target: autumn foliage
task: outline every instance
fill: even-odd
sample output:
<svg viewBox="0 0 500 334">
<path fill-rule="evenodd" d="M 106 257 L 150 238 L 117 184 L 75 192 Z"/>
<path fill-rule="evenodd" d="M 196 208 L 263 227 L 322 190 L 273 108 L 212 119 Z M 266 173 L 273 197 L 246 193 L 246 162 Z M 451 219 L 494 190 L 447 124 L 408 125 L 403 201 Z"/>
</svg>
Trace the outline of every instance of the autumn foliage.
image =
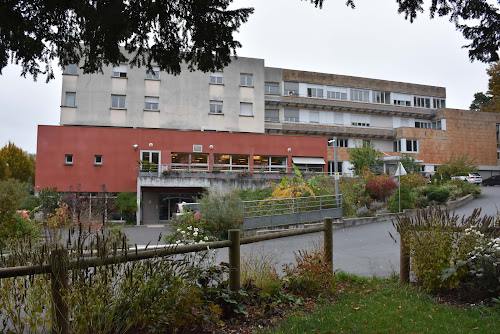
<svg viewBox="0 0 500 334">
<path fill-rule="evenodd" d="M 370 196 L 380 201 L 385 201 L 386 198 L 391 195 L 393 191 L 398 187 L 395 181 L 391 179 L 389 175 L 384 174 L 380 175 L 376 175 L 370 172 L 365 170 L 362 177 L 366 180 L 366 188 L 368 189 Z"/>
</svg>

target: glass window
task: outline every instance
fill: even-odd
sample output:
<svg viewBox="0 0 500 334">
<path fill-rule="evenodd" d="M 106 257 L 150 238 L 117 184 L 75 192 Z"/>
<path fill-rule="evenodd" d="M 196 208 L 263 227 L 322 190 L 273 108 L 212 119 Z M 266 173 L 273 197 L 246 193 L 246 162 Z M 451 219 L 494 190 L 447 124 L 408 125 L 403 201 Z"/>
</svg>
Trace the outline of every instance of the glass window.
<svg viewBox="0 0 500 334">
<path fill-rule="evenodd" d="M 78 65 L 76 64 L 68 64 L 67 68 L 66 69 L 66 74 L 75 75 L 79 74 L 78 73 Z"/>
<path fill-rule="evenodd" d="M 160 160 L 160 152 L 158 151 L 141 151 L 141 172 L 158 172 L 159 168 Z"/>
<path fill-rule="evenodd" d="M 414 97 L 414 106 L 417 107 L 426 108 L 430 108 L 430 98 L 420 97 Z"/>
<path fill-rule="evenodd" d="M 317 124 L 319 123 L 319 112 L 317 111 L 310 111 L 310 120 L 309 118 L 310 123 Z"/>
<path fill-rule="evenodd" d="M 415 128 L 423 128 L 430 129 L 431 127 L 431 122 L 427 122 L 417 121 L 415 123 Z"/>
<path fill-rule="evenodd" d="M 254 169 L 258 171 L 286 171 L 287 167 L 287 156 L 268 156 L 254 155 L 253 159 L 254 163 Z"/>
<path fill-rule="evenodd" d="M 160 78 L 160 68 L 158 67 L 153 67 L 153 70 L 151 71 L 147 70 L 146 73 L 146 79 L 153 80 L 159 80 Z"/>
<path fill-rule="evenodd" d="M 345 92 L 333 90 L 327 90 L 327 97 L 328 99 L 343 100 L 347 100 L 347 93 Z"/>
<path fill-rule="evenodd" d="M 418 140 L 411 140 L 407 139 L 406 142 L 406 152 L 418 152 Z"/>
<path fill-rule="evenodd" d="M 396 152 L 401 152 L 401 141 L 399 140 L 397 141 L 393 141 L 393 151 Z"/>
<path fill-rule="evenodd" d="M 275 95 L 279 95 L 280 93 L 279 88 L 279 84 L 277 83 L 266 82 L 265 85 L 265 94 Z"/>
<path fill-rule="evenodd" d="M 245 155 L 236 155 L 218 154 L 214 154 L 214 170 L 229 170 L 233 171 L 238 170 L 249 170 L 249 156 Z"/>
<path fill-rule="evenodd" d="M 102 155 L 95 155 L 94 158 L 94 165 L 101 165 L 103 164 Z"/>
<path fill-rule="evenodd" d="M 223 84 L 223 73 L 221 72 L 215 72 L 210 75 L 210 84 Z"/>
<path fill-rule="evenodd" d="M 337 138 L 337 147 L 348 147 L 348 139 Z M 328 146 L 330 147 L 334 147 L 334 141 L 333 143 L 334 138 L 333 137 L 329 137 L 328 140 Z"/>
<path fill-rule="evenodd" d="M 436 129 L 441 130 L 442 128 L 442 124 L 441 120 L 437 120 L 439 121 L 433 121 L 432 124 L 432 129 Z"/>
<path fill-rule="evenodd" d="M 295 109 L 284 109 L 284 118 L 285 122 L 299 122 L 299 110 Z"/>
<path fill-rule="evenodd" d="M 266 109 L 265 112 L 265 121 L 268 122 L 279 122 L 279 110 Z"/>
<path fill-rule="evenodd" d="M 65 99 L 65 106 L 70 107 L 75 107 L 76 105 L 76 93 L 74 92 L 66 92 Z"/>
<path fill-rule="evenodd" d="M 351 101 L 364 102 L 370 102 L 369 99 L 369 92 L 368 90 L 352 89 L 351 90 Z"/>
<path fill-rule="evenodd" d="M 200 170 L 208 170 L 208 154 L 204 153 L 171 153 L 171 169 L 179 169 Z"/>
<path fill-rule="evenodd" d="M 252 116 L 253 114 L 253 107 L 252 103 L 240 103 L 240 116 Z"/>
<path fill-rule="evenodd" d="M 289 96 L 299 96 L 299 83 L 297 82 L 284 82 L 284 95 Z"/>
<path fill-rule="evenodd" d="M 113 67 L 113 72 L 112 76 L 115 77 L 122 78 L 126 78 L 127 76 L 127 65 L 121 65 Z"/>
<path fill-rule="evenodd" d="M 223 102 L 221 101 L 210 101 L 210 108 L 209 113 L 214 114 L 222 114 L 223 112 Z"/>
<path fill-rule="evenodd" d="M 145 97 L 145 110 L 159 110 L 159 97 Z"/>
<path fill-rule="evenodd" d="M 65 154 L 65 164 L 68 165 L 73 165 L 73 154 Z"/>
<path fill-rule="evenodd" d="M 433 105 L 434 109 L 446 108 L 446 104 L 444 99 L 438 99 L 434 98 L 433 101 Z"/>
<path fill-rule="evenodd" d="M 126 96 L 124 95 L 112 95 L 111 107 L 115 109 L 125 109 L 125 100 Z"/>
<path fill-rule="evenodd" d="M 251 74 L 246 74 L 242 73 L 241 75 L 240 73 L 240 86 L 254 87 L 253 86 L 253 75 Z"/>
<path fill-rule="evenodd" d="M 323 98 L 323 89 L 319 88 L 307 88 L 307 96 L 310 97 Z"/>
<path fill-rule="evenodd" d="M 373 101 L 374 103 L 387 104 L 391 104 L 390 93 L 391 92 L 379 91 L 373 91 Z"/>
</svg>

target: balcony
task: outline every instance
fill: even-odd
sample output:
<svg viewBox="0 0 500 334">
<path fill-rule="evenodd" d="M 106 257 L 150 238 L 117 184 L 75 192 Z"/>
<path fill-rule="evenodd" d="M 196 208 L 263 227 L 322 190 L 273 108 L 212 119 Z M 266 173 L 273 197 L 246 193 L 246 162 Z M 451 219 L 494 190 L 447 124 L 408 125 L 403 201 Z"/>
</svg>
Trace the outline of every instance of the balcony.
<svg viewBox="0 0 500 334">
<path fill-rule="evenodd" d="M 317 124 L 294 122 L 284 122 L 282 123 L 266 123 L 265 126 L 266 131 L 279 131 L 286 134 L 290 134 L 294 133 L 299 134 L 338 136 L 368 138 L 393 139 L 394 137 L 394 130 L 390 128 L 354 127 L 337 126 L 332 124 L 321 125 Z"/>
<path fill-rule="evenodd" d="M 386 104 L 356 102 L 344 100 L 329 99 L 318 97 L 311 97 L 300 95 L 296 91 L 287 96 L 265 95 L 265 104 L 268 106 L 278 106 L 295 108 L 312 109 L 328 110 L 344 112 L 359 112 L 387 115 L 413 117 L 423 119 L 431 119 L 435 114 L 435 110 Z"/>
</svg>

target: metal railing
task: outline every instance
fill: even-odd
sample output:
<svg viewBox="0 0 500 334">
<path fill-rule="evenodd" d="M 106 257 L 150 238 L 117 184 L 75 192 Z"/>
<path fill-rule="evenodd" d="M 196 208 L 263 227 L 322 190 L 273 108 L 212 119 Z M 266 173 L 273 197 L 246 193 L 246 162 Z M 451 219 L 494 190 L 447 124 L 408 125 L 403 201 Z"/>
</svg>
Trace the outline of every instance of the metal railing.
<svg viewBox="0 0 500 334">
<path fill-rule="evenodd" d="M 271 228 L 322 220 L 326 217 L 342 218 L 342 195 L 326 195 L 324 196 L 288 198 L 286 199 L 276 199 L 249 201 L 243 201 L 243 231 L 261 228 Z"/>
<path fill-rule="evenodd" d="M 206 164 L 200 165 L 178 164 L 150 164 L 143 166 L 142 163 L 139 167 L 139 176 L 150 176 L 154 177 L 169 176 L 167 175 L 174 176 L 185 174 L 200 177 L 208 175 L 222 174 L 231 174 L 237 176 L 253 176 L 274 174 L 278 174 L 284 176 L 289 175 L 295 176 L 295 170 L 291 167 L 279 165 L 263 166 L 260 165 L 248 166 L 236 169 L 235 167 L 242 167 L 234 165 L 232 169 L 227 166 L 225 168 L 219 165 Z M 310 177 L 316 175 L 324 175 L 330 177 L 334 176 L 334 172 L 325 172 L 319 171 L 309 168 L 305 169 L 299 168 L 304 177 Z M 352 173 L 340 173 L 340 176 L 352 177 Z"/>
</svg>

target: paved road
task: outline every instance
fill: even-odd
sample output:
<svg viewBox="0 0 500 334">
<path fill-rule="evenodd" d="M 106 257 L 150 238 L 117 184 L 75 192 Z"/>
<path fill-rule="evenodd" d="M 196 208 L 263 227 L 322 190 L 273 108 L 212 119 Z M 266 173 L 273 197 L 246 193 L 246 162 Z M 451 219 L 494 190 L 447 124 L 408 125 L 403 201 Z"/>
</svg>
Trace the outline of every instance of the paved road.
<svg viewBox="0 0 500 334">
<path fill-rule="evenodd" d="M 334 230 L 334 268 L 368 277 L 373 276 L 387 277 L 394 273 L 399 273 L 399 244 L 392 239 L 389 232 L 398 240 L 398 236 L 390 221 L 342 229 Z M 264 254 L 272 254 L 278 264 L 279 269 L 283 263 L 294 262 L 294 252 L 304 249 L 309 249 L 322 244 L 322 233 L 278 239 L 242 246 L 242 256 L 247 258 L 258 257 Z M 497 206 L 500 211 L 500 187 L 482 187 L 482 194 L 469 203 L 455 211 L 459 216 L 468 215 L 477 207 L 482 207 L 482 214 L 497 215 Z M 166 233 L 166 228 L 154 227 L 130 227 L 125 230 L 132 243 L 144 244 L 148 241 L 155 245 L 160 232 Z M 227 250 L 219 250 L 218 261 L 227 261 Z"/>
</svg>

